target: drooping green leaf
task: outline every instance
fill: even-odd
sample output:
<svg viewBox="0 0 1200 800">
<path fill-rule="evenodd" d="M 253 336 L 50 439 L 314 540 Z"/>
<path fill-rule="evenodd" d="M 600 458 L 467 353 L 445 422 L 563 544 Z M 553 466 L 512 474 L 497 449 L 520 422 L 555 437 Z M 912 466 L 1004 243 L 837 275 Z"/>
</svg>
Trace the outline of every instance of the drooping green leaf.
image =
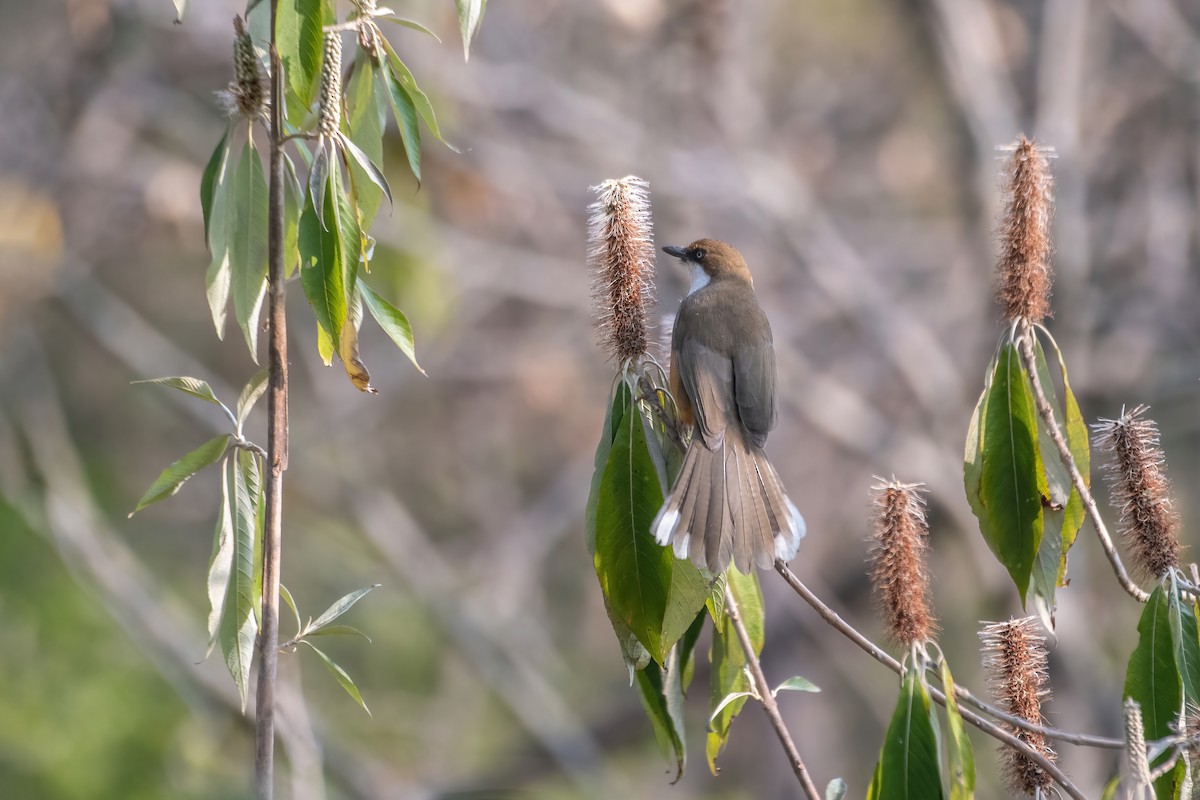
<svg viewBox="0 0 1200 800">
<path fill-rule="evenodd" d="M 1141 706 L 1146 740 L 1151 741 L 1171 735 L 1183 707 L 1183 688 L 1175 653 L 1175 644 L 1171 621 L 1170 599 L 1163 587 L 1159 585 L 1152 593 L 1143 611 L 1138 626 L 1139 642 L 1129 660 L 1123 696 L 1132 698 Z M 1155 795 L 1160 798 L 1172 798 L 1175 786 L 1175 777 L 1172 771 L 1155 782 Z M 1154 761 L 1153 767 L 1167 760 L 1165 754 Z"/>
<path fill-rule="evenodd" d="M 588 500 L 585 509 L 585 532 L 587 548 L 590 555 L 595 555 L 596 510 L 599 499 L 599 489 L 614 441 L 625 415 L 631 407 L 631 399 L 629 387 L 624 381 L 618 381 L 609 402 L 594 460 L 594 471 Z M 365 282 L 361 286 L 366 287 Z"/>
<path fill-rule="evenodd" d="M 349 136 L 344 136 L 340 140 L 345 152 L 351 156 L 352 161 L 347 162 L 347 168 L 352 163 L 367 177 L 370 184 L 382 191 L 391 204 L 392 196 L 386 179 L 381 170 L 353 141 Z M 361 192 L 366 189 L 367 184 L 358 183 Z"/>
<path fill-rule="evenodd" d="M 715 761 L 727 742 L 733 720 L 745 704 L 745 696 L 736 698 L 717 710 L 729 695 L 751 691 L 751 685 L 745 671 L 746 658 L 731 617 L 722 612 L 720 626 L 715 626 L 710 654 L 711 670 L 710 707 L 713 711 L 706 742 L 706 755 L 709 768 L 714 776 L 719 772 Z M 765 640 L 763 604 L 757 574 L 743 575 L 733 566 L 727 572 L 727 583 L 756 654 L 760 654 Z"/>
<path fill-rule="evenodd" d="M 682 679 L 681 684 L 682 691 L 686 694 L 693 677 L 695 662 L 694 652 L 695 646 L 707 620 L 707 612 L 702 610 L 696 614 L 692 624 L 680 639 L 677 645 Z"/>
<path fill-rule="evenodd" d="M 334 348 L 333 343 L 329 335 L 318 320 L 317 329 L 317 345 L 319 355 L 326 367 L 331 366 L 333 358 Z"/>
<path fill-rule="evenodd" d="M 652 725 L 656 741 L 665 758 L 672 760 L 676 766 L 676 782 L 682 777 L 686 764 L 685 730 L 682 715 L 682 688 L 678 677 L 679 669 L 677 651 L 672 649 L 665 669 L 651 661 L 642 669 L 636 672 L 636 681 L 642 705 Z"/>
<path fill-rule="evenodd" d="M 740 700 L 744 702 L 747 699 L 755 696 L 753 692 L 749 691 L 738 691 L 726 695 L 716 706 L 710 715 L 710 724 L 714 721 L 719 714 L 728 706 L 733 703 Z"/>
<path fill-rule="evenodd" d="M 1030 595 L 1035 611 L 1048 631 L 1055 631 L 1056 595 L 1058 584 L 1059 568 L 1062 562 L 1062 541 L 1061 534 L 1065 510 L 1061 509 L 1057 510 L 1048 507 L 1043 509 L 1043 534 L 1031 573 L 1030 582 Z"/>
<path fill-rule="evenodd" d="M 728 578 L 728 571 L 718 576 L 712 583 L 706 605 L 708 611 L 716 630 L 722 629 L 725 613 L 725 589 Z"/>
<path fill-rule="evenodd" d="M 238 455 L 238 467 L 251 498 L 253 514 L 254 536 L 253 563 L 252 606 L 256 621 L 256 625 L 261 623 L 262 615 L 263 575 L 263 557 L 265 520 L 264 485 L 262 479 L 262 462 L 257 454 L 247 450 L 239 450 Z"/>
<path fill-rule="evenodd" d="M 302 624 L 299 611 L 293 597 L 288 589 L 281 582 L 280 587 L 280 596 L 292 611 L 295 619 L 297 634 L 302 628 Z"/>
<path fill-rule="evenodd" d="M 393 200 L 381 167 L 383 160 L 383 132 L 386 109 L 386 101 L 376 89 L 375 68 L 368 56 L 361 50 L 345 92 L 346 112 L 342 120 L 342 133 L 350 140 L 346 150 L 352 158 L 347 161 L 354 176 L 358 194 L 358 204 L 362 217 L 362 226 L 367 230 L 375 219 L 380 203 L 382 193 L 386 192 L 389 202 Z"/>
<path fill-rule="evenodd" d="M 254 375 L 242 390 L 238 400 L 236 418 L 238 435 L 242 435 L 242 428 L 252 409 L 265 392 L 268 384 L 269 372 L 267 368 L 263 368 Z"/>
<path fill-rule="evenodd" d="M 382 329 L 409 359 L 422 375 L 427 374 L 417 361 L 415 355 L 415 346 L 411 326 L 406 316 L 396 307 L 381 297 L 363 281 L 359 281 L 358 287 L 367 309 Z"/>
<path fill-rule="evenodd" d="M 1169 585 L 1169 612 L 1175 661 L 1185 703 L 1192 708 L 1200 708 L 1200 631 L 1197 624 L 1197 607 L 1195 601 L 1181 594 L 1178 583 L 1172 579 Z"/>
<path fill-rule="evenodd" d="M 1100 800 L 1115 800 L 1121 781 L 1121 775 L 1119 774 L 1111 778 L 1105 786 L 1102 792 Z"/>
<path fill-rule="evenodd" d="M 947 758 L 947 777 L 949 785 L 949 800 L 973 800 L 976 776 L 972 746 L 959 711 L 954 682 L 948 663 L 944 657 L 939 660 L 939 670 L 946 697 L 946 712 L 950 734 L 946 742 Z"/>
<path fill-rule="evenodd" d="M 351 608 L 363 597 L 374 589 L 378 588 L 380 584 L 373 585 L 361 588 L 351 592 L 338 599 L 308 626 L 308 632 L 313 632 L 326 626 L 345 613 Z"/>
<path fill-rule="evenodd" d="M 233 549 L 232 564 L 219 633 L 219 638 L 227 666 L 238 689 L 244 711 L 247 697 L 250 669 L 258 627 L 254 611 L 254 553 L 256 545 L 258 487 L 249 485 L 250 471 L 235 461 L 231 466 L 229 479 L 234 487 L 232 512 L 233 524 Z"/>
<path fill-rule="evenodd" d="M 343 625 L 328 625 L 315 630 L 309 631 L 305 636 L 334 636 L 338 635 L 357 636 L 371 642 L 371 638 L 358 629 L 351 626 Z"/>
<path fill-rule="evenodd" d="M 311 197 L 300 220 L 299 243 L 301 255 L 301 284 L 318 320 L 333 342 L 340 341 L 341 331 L 348 318 L 350 297 L 355 285 L 362 237 L 343 190 L 337 170 L 330 170 L 326 177 L 331 201 L 325 203 L 324 224 L 317 216 Z"/>
<path fill-rule="evenodd" d="M 672 551 L 657 544 L 650 530 L 650 525 L 662 503 L 663 497 L 657 474 L 648 452 L 638 409 L 632 404 L 624 415 L 612 446 L 598 492 L 596 511 L 596 546 L 594 565 L 611 612 L 620 618 L 661 665 L 667 653 L 692 622 L 707 595 L 707 585 L 691 565 L 675 559 Z"/>
<path fill-rule="evenodd" d="M 486 0 L 455 0 L 463 43 L 465 60 L 469 60 L 470 45 L 474 36 L 477 32 L 485 12 Z"/>
<path fill-rule="evenodd" d="M 210 232 L 213 206 L 221 176 L 228 158 L 229 148 L 229 129 L 227 128 L 209 160 L 203 173 L 201 184 L 201 201 L 206 241 L 211 247 Z"/>
<path fill-rule="evenodd" d="M 289 155 L 284 153 L 285 172 L 284 181 L 284 278 L 289 281 L 300 265 L 300 256 L 298 242 L 299 221 L 302 210 L 304 193 L 293 163 Z"/>
<path fill-rule="evenodd" d="M 1090 447 L 1088 429 L 1069 383 L 1066 366 L 1061 352 L 1052 339 L 1050 343 L 1056 354 L 1063 385 L 1064 403 L 1064 414 L 1063 427 L 1071 454 L 1085 485 L 1090 487 Z M 1066 586 L 1067 554 L 1074 543 L 1086 517 L 1086 512 L 1081 495 L 1073 487 L 1065 511 L 1062 529 L 1062 552 L 1058 577 L 1059 586 Z"/>
<path fill-rule="evenodd" d="M 308 193 L 317 218 L 323 222 L 328 231 L 327 220 L 325 216 L 325 199 L 330 178 L 329 174 L 332 164 L 330 152 L 331 146 L 323 136 L 318 142 L 310 168 L 308 180 Z"/>
<path fill-rule="evenodd" d="M 221 498 L 207 580 L 207 594 L 210 605 L 208 624 L 209 643 L 205 658 L 207 658 L 216 643 L 228 588 L 234 547 L 234 540 L 228 481 L 228 458 L 221 464 Z"/>
<path fill-rule="evenodd" d="M 876 773 L 867 795 L 868 800 L 938 800 L 945 797 L 941 777 L 938 738 L 936 723 L 927 688 L 916 669 L 905 673 L 898 702 L 886 735 Z"/>
<path fill-rule="evenodd" d="M 351 296 L 351 301 L 347 323 L 343 325 L 338 349 L 338 353 L 343 363 L 346 373 L 352 384 L 362 392 L 378 394 L 378 390 L 370 384 L 370 373 L 361 357 L 359 345 L 359 334 L 362 318 L 362 306 L 361 293 L 356 291 Z"/>
<path fill-rule="evenodd" d="M 421 181 L 420 131 L 416 106 L 412 98 L 385 61 L 381 66 L 379 76 L 382 91 L 388 98 L 395 116 L 406 154 L 410 170 L 419 185 Z"/>
<path fill-rule="evenodd" d="M 159 476 L 141 498 L 130 516 L 150 505 L 174 495 L 187 480 L 200 470 L 213 464 L 223 456 L 231 439 L 227 434 L 215 437 L 168 466 Z"/>
<path fill-rule="evenodd" d="M 384 40 L 384 45 L 387 52 L 389 66 L 393 75 L 410 98 L 415 109 L 430 131 L 437 139 L 456 153 L 461 151 L 446 141 L 441 133 L 433 106 L 428 97 L 420 87 L 409 69 L 398 56 L 391 44 Z"/>
<path fill-rule="evenodd" d="M 322 651 L 306 640 L 301 641 L 317 654 L 345 691 L 371 716 L 369 709 L 362 698 L 358 688 L 350 677 L 341 667 Z"/>
<path fill-rule="evenodd" d="M 140 380 L 131 382 L 132 385 L 148 384 L 165 386 L 176 389 L 190 395 L 219 406 L 224 407 L 207 382 L 187 376 L 172 376 Z"/>
<path fill-rule="evenodd" d="M 801 676 L 794 676 L 789 678 L 772 690 L 772 695 L 777 695 L 782 691 L 797 691 L 814 693 L 821 692 L 820 688 L 807 679 Z"/>
<path fill-rule="evenodd" d="M 268 221 L 267 206 L 268 192 L 261 160 L 252 138 L 248 138 L 236 170 L 232 202 L 236 212 L 231 237 L 229 255 L 231 274 L 231 289 L 237 321 L 242 329 L 253 359 L 257 362 L 258 319 L 267 285 L 267 235 Z"/>
<path fill-rule="evenodd" d="M 376 17 L 379 19 L 397 24 L 426 34 L 432 37 L 440 44 L 442 40 L 434 32 L 420 23 L 410 19 L 390 15 Z M 378 9 L 381 13 L 389 9 Z"/>
<path fill-rule="evenodd" d="M 1042 500 L 1048 490 L 1037 446 L 1036 413 L 1028 380 L 1023 371 L 1015 345 L 1008 343 L 1001 349 L 987 397 L 977 447 L 982 460 L 977 488 L 967 485 L 968 498 L 976 496 L 981 530 L 989 547 L 1009 572 L 1024 603 L 1034 562 L 1041 542 L 1043 525 Z M 969 479 L 973 472 L 972 461 L 964 472 Z"/>
<path fill-rule="evenodd" d="M 281 0 L 278 5 L 276 24 L 277 46 L 287 80 L 288 95 L 287 102 L 288 121 L 294 126 L 300 125 L 311 108 L 316 98 L 321 68 L 323 48 L 323 34 L 322 27 L 326 11 L 324 0 Z"/>
</svg>

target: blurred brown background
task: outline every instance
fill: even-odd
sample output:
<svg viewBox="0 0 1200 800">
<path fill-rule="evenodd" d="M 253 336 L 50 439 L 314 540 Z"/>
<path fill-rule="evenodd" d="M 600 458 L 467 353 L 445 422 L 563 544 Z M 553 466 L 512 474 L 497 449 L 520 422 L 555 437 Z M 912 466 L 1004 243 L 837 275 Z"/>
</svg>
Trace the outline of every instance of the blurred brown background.
<svg viewBox="0 0 1200 800">
<path fill-rule="evenodd" d="M 810 525 L 794 569 L 836 608 L 876 636 L 863 572 L 868 488 L 873 474 L 929 483 L 940 638 L 961 680 L 980 692 L 976 622 L 1021 613 L 1013 588 L 982 542 L 960 486 L 962 438 L 1001 324 L 990 296 L 999 153 L 1022 130 L 1057 150 L 1055 331 L 1088 420 L 1146 401 L 1160 424 L 1186 530 L 1198 473 L 1197 179 L 1200 174 L 1200 3 L 1165 0 L 726 0 L 493 0 L 470 62 L 464 65 L 451 1 L 392 3 L 441 33 L 444 43 L 388 26 L 463 155 L 428 143 L 421 190 L 403 173 L 398 140 L 388 139 L 395 212 L 376 223 L 377 270 L 415 326 L 423 379 L 377 330 L 364 336 L 364 355 L 382 396 L 362 396 L 316 356 L 314 324 L 298 286 L 292 289 L 292 459 L 286 482 L 284 581 L 309 615 L 358 585 L 383 583 L 347 617 L 375 641 L 331 641 L 328 648 L 357 681 L 375 716 L 364 715 L 311 656 L 284 657 L 282 797 L 793 797 L 795 783 L 760 711 L 746 708 L 714 780 L 703 765 L 708 673 L 702 665 L 688 703 L 690 769 L 674 788 L 626 676 L 583 543 L 582 515 L 611 369 L 593 343 L 583 237 L 589 185 L 634 172 L 650 182 L 660 245 L 716 235 L 745 251 L 775 331 L 783 391 L 781 421 L 768 448 Z M 197 184 L 223 126 L 213 94 L 231 79 L 231 18 L 242 2 L 195 2 L 181 27 L 168 0 L 0 1 L 0 697 L 0 786 L 9 798 L 244 797 L 250 780 L 252 737 L 218 657 L 204 662 L 205 578 L 219 484 L 203 473 L 171 500 L 128 520 L 124 516 L 163 466 L 224 428 L 217 409 L 131 380 L 175 373 L 205 378 L 229 400 L 255 369 L 235 328 L 217 341 L 203 295 L 204 245 Z M 805 674 L 824 692 L 784 698 L 783 711 L 820 785 L 839 775 L 862 797 L 894 699 L 897 680 L 825 626 L 772 575 L 766 575 L 769 678 Z M 1085 526 L 1059 608 L 1050 721 L 1077 730 L 1117 736 L 1124 663 L 1135 642 L 1135 615 Z M 1091 796 L 1117 768 L 1113 753 L 1063 747 L 1062 762 Z M 991 740 L 977 738 L 982 797 L 998 797 Z M 679 302 L 684 278 L 664 259 L 658 279 L 664 312 Z M 266 420 L 259 408 L 248 433 L 261 441 Z"/>
</svg>

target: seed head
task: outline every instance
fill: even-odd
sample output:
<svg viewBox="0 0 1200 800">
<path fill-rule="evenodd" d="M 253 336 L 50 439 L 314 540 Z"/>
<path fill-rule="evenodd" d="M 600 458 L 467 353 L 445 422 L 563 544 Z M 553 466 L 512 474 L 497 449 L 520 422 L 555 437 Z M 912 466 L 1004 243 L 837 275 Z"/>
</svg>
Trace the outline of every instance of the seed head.
<svg viewBox="0 0 1200 800">
<path fill-rule="evenodd" d="M 222 104 L 230 115 L 234 115 L 253 120 L 263 115 L 267 106 L 267 96 L 264 82 L 252 39 L 245 27 L 244 20 L 239 16 L 235 16 L 233 23 L 235 31 L 234 48 L 234 81 L 230 83 L 225 91 L 218 93 Z"/>
<path fill-rule="evenodd" d="M 1041 703 L 1048 698 L 1045 640 L 1034 617 L 987 624 L 979 635 L 982 641 L 984 664 L 994 696 L 1005 711 L 1035 724 L 1042 725 Z M 1032 795 L 1049 787 L 1052 779 L 1039 766 L 1023 754 L 1009 747 L 1002 747 L 1000 753 L 1005 779 L 1012 794 Z M 1057 758 L 1043 735 L 1005 724 L 1009 732 L 1051 761 Z"/>
<path fill-rule="evenodd" d="M 870 574 L 877 606 L 884 618 L 889 639 L 906 648 L 932 638 L 936 625 L 929 605 L 929 576 L 925 561 L 928 533 L 922 484 L 900 484 L 894 478 L 890 481 L 880 480 L 871 488 L 875 510 L 871 537 Z"/>
<path fill-rule="evenodd" d="M 997 297 L 1004 310 L 1005 319 L 1011 322 L 1021 317 L 1037 324 L 1050 315 L 1051 265 L 1050 221 L 1053 203 L 1053 182 L 1045 151 L 1022 135 L 1017 142 L 1005 170 L 1005 190 L 1007 201 L 999 232 L 1001 251 L 997 269 L 999 280 Z"/>
<path fill-rule="evenodd" d="M 323 136 L 333 136 L 339 131 L 342 105 L 342 44 L 340 34 L 335 31 L 325 32 L 320 91 L 320 111 L 318 132 Z"/>
<path fill-rule="evenodd" d="M 652 304 L 654 257 L 652 222 L 647 183 L 634 175 L 617 180 L 609 180 L 591 189 L 599 195 L 597 201 L 590 206 L 588 264 L 593 273 L 593 297 L 597 318 L 597 327 L 602 345 L 619 363 L 640 359 L 646 354 L 648 345 L 647 310 Z"/>
<path fill-rule="evenodd" d="M 1122 536 L 1137 568 L 1143 575 L 1161 579 L 1170 569 L 1178 567 L 1181 547 L 1177 537 L 1178 520 L 1170 496 L 1170 484 L 1164 473 L 1165 459 L 1159 444 L 1159 433 L 1155 421 L 1141 416 L 1148 410 L 1146 406 L 1138 406 L 1115 420 L 1103 419 L 1093 426 L 1097 439 L 1096 446 L 1109 454 L 1104 467 L 1110 486 L 1111 502 L 1120 514 Z"/>
</svg>

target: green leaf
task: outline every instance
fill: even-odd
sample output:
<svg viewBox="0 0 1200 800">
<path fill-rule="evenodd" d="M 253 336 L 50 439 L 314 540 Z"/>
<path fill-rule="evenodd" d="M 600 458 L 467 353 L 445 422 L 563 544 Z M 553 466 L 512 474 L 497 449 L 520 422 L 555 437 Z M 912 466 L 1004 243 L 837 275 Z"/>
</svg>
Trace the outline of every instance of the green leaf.
<svg viewBox="0 0 1200 800">
<path fill-rule="evenodd" d="M 257 362 L 258 319 L 267 285 L 267 209 L 268 191 L 261 161 L 252 139 L 248 139 L 235 173 L 233 203 L 235 214 L 231 237 L 229 255 L 231 274 L 231 286 L 236 318 L 244 334 L 253 359 Z"/>
<path fill-rule="evenodd" d="M 200 470 L 213 464 L 223 456 L 231 438 L 224 434 L 210 440 L 173 463 L 164 470 L 140 499 L 130 517 L 145 507 L 173 496 L 187 480 Z"/>
<path fill-rule="evenodd" d="M 374 589 L 378 588 L 380 584 L 373 585 L 355 590 L 345 595 L 336 601 L 328 608 L 314 621 L 307 627 L 307 631 L 311 633 L 324 627 L 345 613 L 351 608 L 363 597 Z"/>
<path fill-rule="evenodd" d="M 350 297 L 355 285 L 362 238 L 347 198 L 342 190 L 337 170 L 330 170 L 327 176 L 328 190 L 334 201 L 325 203 L 324 223 L 318 218 L 310 197 L 300 221 L 299 244 L 302 259 L 301 282 L 306 296 L 312 306 L 318 321 L 334 342 L 340 341 L 342 327 L 348 318 Z"/>
<path fill-rule="evenodd" d="M 820 688 L 807 679 L 800 676 L 793 676 L 782 683 L 771 692 L 774 697 L 781 691 L 798 691 L 814 693 L 821 692 Z"/>
<path fill-rule="evenodd" d="M 650 530 L 650 524 L 662 503 L 663 495 L 653 463 L 648 452 L 639 410 L 632 402 L 621 421 L 598 490 L 596 509 L 596 546 L 594 564 L 610 610 L 625 624 L 661 665 L 670 649 L 690 625 L 706 597 L 708 585 L 689 562 L 676 561 L 670 548 L 659 547 Z"/>
<path fill-rule="evenodd" d="M 383 63 L 379 74 L 383 92 L 388 98 L 395 116 L 406 154 L 410 170 L 419 185 L 421 181 L 420 133 L 417 110 L 413 99 L 389 67 Z"/>
<path fill-rule="evenodd" d="M 221 499 L 214 536 L 213 550 L 210 559 L 207 580 L 207 594 L 210 605 L 208 624 L 209 642 L 205 657 L 207 658 L 216 642 L 228 587 L 234 547 L 233 529 L 227 478 L 228 470 L 228 459 L 224 459 L 221 466 Z"/>
<path fill-rule="evenodd" d="M 383 132 L 386 108 L 385 102 L 376 90 L 374 65 L 361 50 L 345 92 L 347 109 L 342 121 L 342 132 L 351 140 L 347 149 L 351 155 L 350 166 L 358 191 L 358 203 L 364 229 L 369 228 L 376 216 L 381 200 L 381 190 L 387 194 L 388 200 L 392 204 L 392 197 L 380 167 L 383 163 Z"/>
<path fill-rule="evenodd" d="M 265 521 L 264 485 L 262 481 L 262 471 L 260 458 L 257 454 L 246 450 L 239 450 L 238 455 L 238 468 L 243 474 L 243 479 L 248 490 L 252 493 L 254 536 L 253 564 L 252 603 L 256 621 L 261 622 L 262 616 L 263 572 L 263 553 Z"/>
<path fill-rule="evenodd" d="M 706 605 L 715 629 L 720 630 L 724 624 L 725 610 L 725 589 L 728 578 L 728 570 L 717 577 L 712 583 Z"/>
<path fill-rule="evenodd" d="M 825 792 L 825 800 L 844 800 L 848 790 L 845 780 L 841 778 L 835 778 L 828 783 Z"/>
<path fill-rule="evenodd" d="M 716 759 L 727 743 L 732 722 L 744 705 L 746 697 L 739 697 L 722 706 L 727 696 L 741 692 L 750 692 L 752 687 L 745 671 L 746 658 L 732 620 L 728 615 L 723 613 L 721 623 L 715 627 L 710 654 L 711 670 L 710 706 L 713 710 L 706 742 L 706 757 L 712 775 L 718 774 Z M 728 585 L 756 655 L 761 653 L 765 639 L 763 604 L 757 574 L 743 575 L 732 566 L 727 572 Z"/>
<path fill-rule="evenodd" d="M 1121 781 L 1121 776 L 1118 774 L 1110 779 L 1102 791 L 1101 800 L 1115 800 Z"/>
<path fill-rule="evenodd" d="M 310 169 L 308 180 L 308 190 L 317 218 L 325 221 L 325 198 L 330 177 L 329 175 L 331 167 L 330 145 L 322 137 L 318 142 Z M 329 226 L 325 223 L 324 227 L 328 230 Z"/>
<path fill-rule="evenodd" d="M 1197 624 L 1197 607 L 1195 602 L 1181 595 L 1177 582 L 1173 578 L 1170 583 L 1169 596 L 1169 615 L 1176 668 L 1179 675 L 1185 703 L 1191 707 L 1200 707 L 1200 631 Z"/>
<path fill-rule="evenodd" d="M 485 11 L 486 0 L 455 0 L 463 43 L 465 60 L 469 60 L 469 55 L 471 42 L 479 27 Z"/>
<path fill-rule="evenodd" d="M 968 498 L 977 514 L 985 541 L 1010 574 L 1024 603 L 1035 558 L 1041 542 L 1043 525 L 1042 500 L 1048 490 L 1037 447 L 1036 416 L 1032 395 L 1015 346 L 1009 342 L 1001 349 L 986 400 L 977 446 L 981 461 L 978 486 L 971 485 L 974 469 L 970 442 L 968 446 L 965 472 Z"/>
<path fill-rule="evenodd" d="M 1062 530 L 1064 511 L 1046 507 L 1043 511 L 1043 532 L 1037 555 L 1031 572 L 1030 591 L 1034 608 L 1047 630 L 1054 631 L 1059 570 L 1062 560 Z"/>
<path fill-rule="evenodd" d="M 229 129 L 227 128 L 215 149 L 202 175 L 201 188 L 201 200 L 206 242 L 211 244 L 210 235 L 211 221 L 214 201 L 229 153 Z"/>
<path fill-rule="evenodd" d="M 334 349 L 333 343 L 329 335 L 318 321 L 317 328 L 317 345 L 319 355 L 326 367 L 331 366 L 333 357 Z"/>
<path fill-rule="evenodd" d="M 1157 586 L 1151 595 L 1142 613 L 1138 626 L 1139 642 L 1129 660 L 1123 695 L 1133 699 L 1142 707 L 1146 741 L 1151 741 L 1172 735 L 1183 706 L 1183 688 L 1175 652 L 1176 648 L 1171 621 L 1170 598 L 1162 586 Z M 1160 798 L 1172 797 L 1176 780 L 1172 771 L 1155 783 L 1156 796 Z M 1166 753 L 1154 761 L 1158 765 L 1165 761 Z"/>
<path fill-rule="evenodd" d="M 305 636 L 328 636 L 341 635 L 358 636 L 370 642 L 372 641 L 370 637 L 358 629 L 351 626 L 343 625 L 329 625 L 316 630 L 309 631 Z"/>
<path fill-rule="evenodd" d="M 219 633 L 219 638 L 226 663 L 238 689 L 244 712 L 247 698 L 250 669 L 258 627 L 254 612 L 254 554 L 256 546 L 258 486 L 249 485 L 254 475 L 241 458 L 232 466 L 230 479 L 233 483 L 233 547 L 232 565 Z M 239 456 L 250 455 L 241 450 Z"/>
<path fill-rule="evenodd" d="M 316 98 L 322 61 L 323 41 L 322 27 L 325 13 L 325 2 L 321 0 L 281 0 L 278 5 L 276 24 L 277 45 L 287 79 L 288 97 L 288 121 L 297 127 L 304 119 Z"/>
<path fill-rule="evenodd" d="M 731 693 L 725 696 L 717 705 L 710 716 L 709 722 L 712 723 L 715 719 L 728 705 L 739 700 L 744 700 L 751 697 L 754 697 L 754 693 L 749 691 L 741 691 Z"/>
<path fill-rule="evenodd" d="M 610 397 L 594 459 L 594 471 L 588 500 L 585 509 L 585 530 L 586 542 L 589 554 L 595 556 L 596 509 L 599 499 L 599 489 L 614 441 L 625 414 L 629 411 L 631 402 L 629 386 L 623 381 L 618 381 Z"/>
<path fill-rule="evenodd" d="M 284 185 L 284 246 L 285 280 L 289 280 L 299 267 L 300 261 L 298 242 L 299 221 L 303 203 L 303 190 L 290 156 L 284 153 L 285 172 Z"/>
<path fill-rule="evenodd" d="M 394 23 L 426 34 L 432 37 L 440 44 L 442 40 L 434 32 L 420 23 L 410 19 L 387 15 L 389 16 L 378 16 L 377 19 Z M 381 9 L 379 9 L 380 14 L 391 9 Z"/>
<path fill-rule="evenodd" d="M 236 425 L 238 435 L 242 435 L 242 428 L 252 409 L 265 392 L 268 384 L 269 372 L 268 368 L 262 368 L 254 375 L 242 390 L 237 403 Z"/>
<path fill-rule="evenodd" d="M 885 738 L 875 776 L 867 795 L 868 800 L 935 800 L 945 797 L 940 774 L 938 735 L 927 688 L 916 669 L 905 672 L 899 699 Z"/>
<path fill-rule="evenodd" d="M 677 645 L 679 652 L 680 669 L 682 678 L 681 683 L 682 692 L 686 693 L 693 677 L 695 661 L 694 654 L 695 646 L 702 631 L 708 614 L 702 610 L 696 614 L 692 624 L 680 639 Z"/>
<path fill-rule="evenodd" d="M 946 712 L 950 733 L 946 743 L 947 755 L 947 777 L 949 784 L 949 800 L 973 800 L 976 776 L 972 746 L 959 711 L 954 682 L 948 663 L 944 657 L 939 660 L 939 668 L 941 680 L 946 697 Z"/>
<path fill-rule="evenodd" d="M 422 375 L 426 374 L 416 359 L 414 342 L 411 327 L 407 318 L 399 309 L 381 297 L 364 282 L 359 282 L 358 287 L 367 308 L 371 315 L 389 337 L 409 359 Z"/>
<path fill-rule="evenodd" d="M 678 676 L 680 672 L 677 649 L 672 649 L 666 668 L 661 668 L 657 663 L 649 662 L 644 669 L 636 672 L 636 682 L 643 707 L 652 725 L 656 741 L 665 758 L 673 760 L 676 766 L 675 783 L 682 777 L 686 764 L 685 728 L 682 713 L 682 689 Z"/>
<path fill-rule="evenodd" d="M 351 383 L 362 392 L 378 394 L 378 390 L 371 386 L 369 371 L 361 357 L 358 338 L 362 319 L 362 303 L 360 293 L 356 292 L 351 296 L 351 303 L 347 322 L 342 328 L 338 352 Z"/>
<path fill-rule="evenodd" d="M 372 714 L 363 700 L 357 687 L 346 672 L 322 651 L 306 640 L 301 641 L 317 654 L 345 691 L 370 715 Z"/>
<path fill-rule="evenodd" d="M 203 400 L 225 408 L 207 382 L 187 376 L 173 376 L 147 379 L 130 382 L 133 385 L 147 384 L 167 386 Z"/>
<path fill-rule="evenodd" d="M 289 590 L 281 582 L 280 587 L 280 595 L 284 601 L 292 611 L 294 616 L 297 634 L 299 634 L 302 628 L 302 624 L 299 612 L 296 604 Z"/>
<path fill-rule="evenodd" d="M 389 42 L 385 39 L 384 44 L 388 57 L 388 63 L 392 74 L 410 98 L 416 111 L 434 136 L 453 151 L 457 153 L 462 151 L 447 142 L 441 133 L 433 106 L 425 92 L 420 88 L 411 72 L 399 57 Z"/>
<path fill-rule="evenodd" d="M 1066 366 L 1061 352 L 1051 338 L 1050 343 L 1057 357 L 1064 390 L 1064 414 L 1063 429 L 1073 458 L 1085 485 L 1090 487 L 1090 447 L 1088 429 L 1069 383 Z M 1086 511 L 1079 493 L 1073 486 L 1065 511 L 1061 534 L 1062 550 L 1057 583 L 1060 587 L 1066 585 L 1067 556 L 1086 517 Z"/>
</svg>

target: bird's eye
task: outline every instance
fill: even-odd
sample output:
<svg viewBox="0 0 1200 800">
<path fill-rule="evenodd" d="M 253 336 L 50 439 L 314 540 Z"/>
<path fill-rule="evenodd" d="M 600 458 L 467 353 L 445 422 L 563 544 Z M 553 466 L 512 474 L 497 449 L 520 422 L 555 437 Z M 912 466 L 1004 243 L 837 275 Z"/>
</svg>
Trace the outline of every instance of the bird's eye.
<svg viewBox="0 0 1200 800">
<path fill-rule="evenodd" d="M 697 261 L 703 261 L 707 255 L 707 251 L 702 248 L 697 248 L 692 251 L 693 258 Z"/>
</svg>

